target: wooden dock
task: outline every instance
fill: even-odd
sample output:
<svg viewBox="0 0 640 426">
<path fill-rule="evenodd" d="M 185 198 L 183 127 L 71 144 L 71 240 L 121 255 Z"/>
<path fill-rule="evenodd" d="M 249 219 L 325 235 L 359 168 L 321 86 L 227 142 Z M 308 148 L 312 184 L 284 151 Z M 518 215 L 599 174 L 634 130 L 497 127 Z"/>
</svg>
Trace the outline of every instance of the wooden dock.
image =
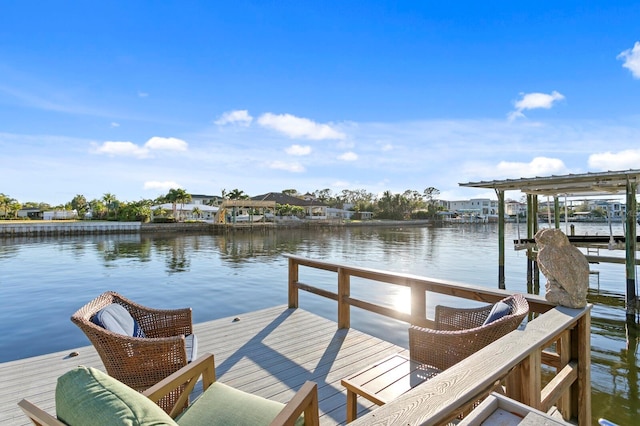
<svg viewBox="0 0 640 426">
<path fill-rule="evenodd" d="M 378 360 L 396 353 L 409 354 L 406 349 L 352 329 L 338 329 L 336 323 L 301 309 L 289 309 L 285 305 L 263 310 L 194 325 L 199 344 L 198 353 L 214 353 L 218 380 L 236 388 L 280 402 L 287 402 L 307 379 L 318 383 L 320 419 L 322 425 L 346 424 L 346 391 L 340 383 L 341 379 Z M 54 393 L 57 377 L 77 365 L 85 365 L 105 369 L 92 346 L 79 348 L 0 364 L 0 425 L 29 425 L 29 421 L 16 404 L 25 397 L 50 413 L 55 413 Z M 376 407 L 359 397 L 358 410 L 360 415 Z M 74 358 L 67 355 L 76 350 L 80 354 Z"/>
<path fill-rule="evenodd" d="M 413 325 L 426 326 L 434 322 L 426 317 L 427 295 L 437 293 L 485 303 L 494 303 L 509 295 L 507 291 L 304 258 L 287 254 L 289 260 L 288 305 L 276 307 L 195 325 L 200 354 L 208 352 L 215 354 L 217 376 L 220 381 L 236 388 L 280 402 L 288 402 L 306 380 L 317 382 L 321 425 L 346 424 L 347 395 L 340 381 L 393 354 L 408 356 L 408 350 L 350 328 L 350 311 L 352 306 Z M 444 425 L 471 408 L 500 382 L 504 396 L 543 413 L 553 412 L 575 425 L 590 426 L 593 420 L 591 410 L 590 304 L 578 310 L 553 305 L 538 295 L 525 295 L 529 305 L 529 315 L 524 328 L 512 332 L 379 408 L 358 397 L 356 408 L 358 416 L 353 425 Z M 25 397 L 50 413 L 55 413 L 54 392 L 57 377 L 79 364 L 103 368 L 91 345 L 81 348 L 0 364 L 0 425 L 25 425 L 29 423 L 16 404 Z M 410 287 L 411 292 L 411 312 L 398 311 L 371 301 L 351 296 L 351 278 L 372 280 L 394 286 Z M 300 291 L 337 301 L 337 323 L 298 308 Z M 300 268 L 305 276 L 307 267 L 335 273 L 337 291 L 300 281 Z M 69 357 L 71 351 L 77 351 L 79 356 Z"/>
</svg>

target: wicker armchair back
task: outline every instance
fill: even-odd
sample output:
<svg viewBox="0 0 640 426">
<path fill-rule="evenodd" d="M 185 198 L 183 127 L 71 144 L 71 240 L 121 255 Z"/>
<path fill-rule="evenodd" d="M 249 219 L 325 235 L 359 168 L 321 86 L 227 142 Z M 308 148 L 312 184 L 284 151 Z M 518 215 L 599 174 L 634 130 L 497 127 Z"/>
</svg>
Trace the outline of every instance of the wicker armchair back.
<svg viewBox="0 0 640 426">
<path fill-rule="evenodd" d="M 512 331 L 516 330 L 530 310 L 528 303 L 522 295 L 516 294 L 501 300 L 511 307 L 511 313 L 485 325 L 485 321 L 492 309 L 493 305 L 488 305 L 480 308 L 464 309 L 436 305 L 435 314 L 436 329 L 432 329 L 415 326 L 411 326 L 409 330 L 409 346 L 411 359 L 438 369 L 444 370 L 462 360 Z"/>
<path fill-rule="evenodd" d="M 193 333 L 191 308 L 168 310 L 152 309 L 133 302 L 115 292 L 107 291 L 85 305 L 72 315 L 71 319 L 86 335 L 97 351 L 109 375 L 139 391 L 143 391 L 188 364 L 185 336 Z M 132 337 L 112 332 L 93 323 L 92 318 L 99 310 L 113 303 L 121 304 L 138 323 L 146 335 L 146 338 Z M 174 404 L 170 394 L 165 401 L 160 401 L 159 405 L 166 409 Z"/>
</svg>

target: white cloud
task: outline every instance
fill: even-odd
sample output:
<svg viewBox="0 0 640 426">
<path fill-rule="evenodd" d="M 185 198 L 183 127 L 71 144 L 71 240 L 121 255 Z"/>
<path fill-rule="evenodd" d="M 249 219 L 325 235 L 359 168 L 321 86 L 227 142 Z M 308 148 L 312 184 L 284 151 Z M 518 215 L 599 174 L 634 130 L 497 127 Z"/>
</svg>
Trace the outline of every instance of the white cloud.
<svg viewBox="0 0 640 426">
<path fill-rule="evenodd" d="M 169 137 L 168 138 L 155 136 L 151 138 L 145 143 L 144 147 L 151 150 L 159 150 L 182 151 L 186 151 L 188 144 L 183 140 L 175 138 Z"/>
<path fill-rule="evenodd" d="M 310 154 L 312 150 L 310 146 L 303 146 L 295 144 L 285 149 L 285 152 L 290 155 L 301 156 L 308 155 Z"/>
<path fill-rule="evenodd" d="M 314 140 L 340 140 L 345 138 L 345 134 L 337 130 L 326 124 L 318 124 L 309 119 L 297 117 L 290 114 L 282 114 L 278 115 L 270 113 L 265 113 L 258 119 L 258 123 L 264 127 L 270 128 L 286 135 L 292 138 L 300 138 Z"/>
<path fill-rule="evenodd" d="M 140 92 L 139 90 L 138 95 L 138 97 L 145 98 L 149 96 L 149 94 L 145 92 Z"/>
<path fill-rule="evenodd" d="M 601 171 L 617 171 L 637 168 L 640 163 L 640 149 L 629 149 L 614 153 L 610 152 L 596 153 L 589 156 L 588 161 L 589 167 L 597 169 Z"/>
<path fill-rule="evenodd" d="M 143 158 L 149 157 L 151 150 L 181 151 L 187 151 L 187 143 L 180 139 L 174 138 L 152 137 L 141 147 L 129 141 L 107 141 L 100 145 L 94 148 L 94 152 L 100 154 L 104 154 L 112 156 L 119 156 Z"/>
<path fill-rule="evenodd" d="M 141 158 L 148 157 L 148 150 L 140 147 L 131 142 L 117 141 L 106 141 L 95 149 L 95 152 L 99 154 L 105 154 L 111 156 L 131 156 Z"/>
<path fill-rule="evenodd" d="M 385 152 L 393 150 L 393 145 L 389 143 L 385 144 L 381 147 L 381 149 L 384 153 Z"/>
<path fill-rule="evenodd" d="M 218 125 L 237 124 L 244 126 L 249 126 L 254 118 L 248 113 L 248 110 L 234 110 L 222 114 L 219 119 L 213 122 Z"/>
<path fill-rule="evenodd" d="M 120 124 L 116 122 L 113 122 L 109 125 L 111 125 L 111 127 L 115 128 L 120 127 Z"/>
<path fill-rule="evenodd" d="M 283 170 L 297 173 L 304 172 L 305 168 L 300 164 L 295 162 L 291 163 L 280 161 L 273 161 L 268 164 L 268 168 Z"/>
<path fill-rule="evenodd" d="M 552 105 L 555 101 L 564 99 L 563 95 L 556 91 L 554 91 L 550 94 L 538 93 L 534 93 L 524 94 L 522 99 L 515 103 L 516 109 L 520 110 L 531 109 L 535 109 L 539 108 L 550 109 Z"/>
<path fill-rule="evenodd" d="M 565 96 L 554 90 L 551 94 L 540 93 L 536 92 L 527 94 L 521 93 L 522 97 L 519 101 L 515 102 L 515 111 L 510 112 L 508 116 L 511 121 L 517 118 L 526 117 L 523 113 L 524 110 L 539 109 L 539 108 L 550 109 L 556 101 L 564 100 Z"/>
<path fill-rule="evenodd" d="M 358 159 L 358 155 L 356 153 L 352 152 L 347 152 L 338 156 L 339 161 L 340 160 L 347 161 L 354 161 Z"/>
<path fill-rule="evenodd" d="M 168 192 L 171 189 L 182 188 L 182 186 L 175 182 L 171 181 L 166 181 L 162 182 L 158 181 L 146 181 L 143 186 L 145 190 L 159 190 Z"/>
<path fill-rule="evenodd" d="M 339 141 L 320 142 L 323 148 L 311 141 L 291 140 L 278 133 L 255 125 L 248 132 L 229 132 L 210 123 L 205 133 L 190 132 L 188 152 L 154 151 L 143 146 L 148 138 L 117 144 L 102 144 L 106 140 L 126 140 L 106 137 L 92 146 L 91 156 L 87 152 L 91 139 L 41 134 L 10 134 L 0 131 L 0 170 L 19 175 L 19 167 L 46 171 L 49 180 L 44 188 L 41 180 L 25 178 L 8 182 L 4 192 L 20 200 L 41 200 L 55 204 L 67 202 L 80 192 L 91 199 L 110 191 L 123 200 L 136 200 L 145 194 L 157 195 L 153 190 L 142 191 L 144 181 L 168 181 L 178 179 L 185 189 L 194 193 L 216 192 L 223 188 L 239 188 L 252 195 L 293 187 L 303 192 L 326 188 L 338 193 L 344 189 L 363 189 L 375 194 L 388 190 L 398 194 L 408 189 L 422 190 L 429 186 L 438 188 L 446 199 L 478 198 L 483 191 L 459 187 L 458 183 L 596 171 L 600 168 L 621 170 L 638 167 L 637 151 L 640 123 L 634 116 L 624 119 L 554 120 L 539 126 L 526 119 L 511 123 L 504 119 L 458 120 L 434 120 L 360 123 L 348 129 L 347 141 L 357 141 L 357 148 L 341 150 Z M 285 153 L 285 149 L 295 144 L 312 146 L 311 155 L 294 157 Z M 83 178 L 72 182 L 66 173 L 60 172 L 73 163 Z M 352 162 L 339 161 L 338 156 L 350 151 L 358 154 L 358 161 Z M 159 195 L 177 184 L 169 183 L 156 190 Z M 615 159 L 626 158 L 636 164 L 611 163 Z M 391 151 L 380 151 L 386 143 L 394 146 Z M 152 162 L 135 156 L 156 156 Z M 112 161 L 107 155 L 121 155 Z M 68 189 L 54 191 L 52 187 Z M 106 133 L 113 130 L 103 126 Z"/>
<path fill-rule="evenodd" d="M 528 163 L 518 162 L 512 162 L 502 161 L 497 164 L 497 171 L 500 176 L 505 176 L 509 178 L 534 177 L 562 173 L 566 172 L 566 167 L 563 161 L 559 159 L 543 157 L 536 157 Z"/>
<path fill-rule="evenodd" d="M 507 116 L 510 121 L 512 121 L 519 118 L 524 118 L 525 116 L 522 112 L 518 111 L 510 111 Z"/>
<path fill-rule="evenodd" d="M 617 57 L 617 59 L 624 60 L 623 67 L 628 68 L 631 72 L 634 78 L 640 79 L 640 42 L 637 41 L 634 45 L 634 47 L 626 50 L 620 53 Z"/>
</svg>

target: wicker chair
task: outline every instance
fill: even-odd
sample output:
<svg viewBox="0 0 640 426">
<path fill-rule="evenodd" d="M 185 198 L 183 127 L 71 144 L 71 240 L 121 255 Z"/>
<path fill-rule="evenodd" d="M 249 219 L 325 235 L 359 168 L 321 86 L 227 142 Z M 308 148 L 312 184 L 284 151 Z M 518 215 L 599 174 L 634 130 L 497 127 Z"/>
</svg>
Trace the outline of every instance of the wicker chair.
<svg viewBox="0 0 640 426">
<path fill-rule="evenodd" d="M 518 328 L 529 310 L 528 303 L 522 295 L 517 294 L 501 300 L 512 308 L 510 313 L 494 321 L 484 324 L 494 305 L 488 305 L 480 308 L 462 309 L 443 306 L 436 306 L 435 313 L 435 330 L 416 326 L 411 326 L 409 330 L 409 339 L 410 359 L 443 370 L 457 363 L 483 348 L 501 337 Z"/>
<path fill-rule="evenodd" d="M 71 319 L 87 336 L 97 351 L 108 374 L 136 390 L 143 391 L 188 364 L 187 346 L 185 336 L 193 335 L 191 308 L 168 310 L 150 309 L 127 299 L 115 292 L 107 291 L 85 305 L 72 315 Z M 145 338 L 127 336 L 110 331 L 91 322 L 94 315 L 103 308 L 114 303 L 122 305 L 137 322 L 144 332 Z M 158 403 L 166 410 L 175 402 L 179 391 Z"/>
</svg>

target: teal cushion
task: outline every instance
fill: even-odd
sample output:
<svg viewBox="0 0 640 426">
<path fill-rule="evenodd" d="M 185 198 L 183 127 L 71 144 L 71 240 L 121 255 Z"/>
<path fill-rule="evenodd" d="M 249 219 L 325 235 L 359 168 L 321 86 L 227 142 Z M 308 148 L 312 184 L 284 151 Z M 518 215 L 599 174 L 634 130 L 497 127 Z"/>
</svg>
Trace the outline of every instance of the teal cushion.
<svg viewBox="0 0 640 426">
<path fill-rule="evenodd" d="M 490 312 L 483 325 L 486 325 L 512 313 L 512 309 L 511 306 L 504 302 L 500 301 L 495 304 Z"/>
<path fill-rule="evenodd" d="M 215 426 L 251 426 L 268 425 L 284 407 L 284 404 L 270 400 L 238 390 L 218 382 L 214 382 L 209 388 L 180 415 L 175 419 L 180 426 L 198 426 L 202 425 Z M 302 416 L 295 423 L 299 426 L 304 425 L 304 420 Z"/>
<path fill-rule="evenodd" d="M 58 419 L 71 426 L 90 425 L 94 426 L 121 425 L 143 425 L 147 426 L 176 425 L 172 418 L 158 406 L 145 396 L 99 370 L 80 366 L 59 377 L 55 391 L 56 411 Z"/>
<path fill-rule="evenodd" d="M 146 337 L 142 329 L 137 322 L 131 315 L 124 306 L 114 303 L 103 308 L 93 316 L 92 321 L 99 326 L 113 332 L 129 336 L 142 338 Z"/>
</svg>

